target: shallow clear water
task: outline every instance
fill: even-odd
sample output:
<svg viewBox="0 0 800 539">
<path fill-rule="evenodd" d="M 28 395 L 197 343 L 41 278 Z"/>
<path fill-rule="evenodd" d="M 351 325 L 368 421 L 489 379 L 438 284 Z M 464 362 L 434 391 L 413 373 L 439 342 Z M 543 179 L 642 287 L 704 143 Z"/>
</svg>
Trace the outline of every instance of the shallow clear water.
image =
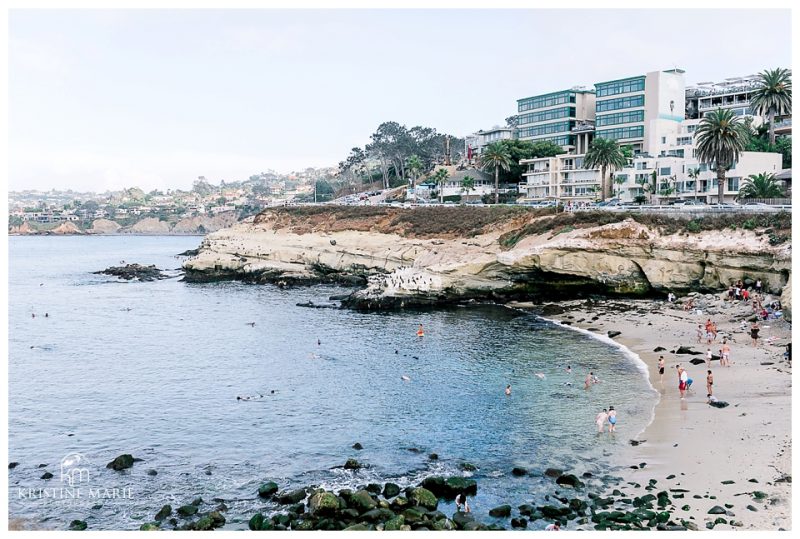
<svg viewBox="0 0 800 539">
<path fill-rule="evenodd" d="M 613 463 L 614 450 L 638 433 L 649 420 L 655 395 L 637 363 L 610 345 L 531 316 L 492 306 L 381 314 L 299 307 L 298 302 L 328 303 L 328 297 L 346 290 L 329 286 L 288 289 L 232 283 L 186 284 L 176 278 L 157 282 L 119 282 L 114 278 L 90 273 L 126 260 L 174 270 L 183 260 L 174 255 L 199 244 L 199 237 L 10 237 L 9 336 L 9 460 L 21 463 L 9 473 L 10 514 L 63 530 L 73 518 L 87 519 L 90 529 L 136 529 L 166 503 L 182 505 L 197 497 L 226 499 L 228 529 L 244 528 L 253 512 L 270 507 L 255 496 L 259 482 L 274 480 L 283 487 L 317 484 L 335 488 L 391 480 L 406 486 L 434 473 L 459 474 L 461 461 L 477 464 L 478 495 L 472 505 L 478 517 L 488 522 L 487 510 L 501 503 L 519 504 L 539 500 L 554 488 L 551 479 L 511 476 L 511 467 L 522 466 L 539 473 L 550 466 L 603 475 Z M 89 459 L 87 489 L 127 488 L 130 497 L 98 500 L 84 492 L 80 500 L 20 498 L 20 489 L 61 488 L 60 459 L 76 451 Z M 595 436 L 593 420 L 598 410 L 610 404 L 620 412 L 617 437 Z M 123 473 L 109 470 L 104 465 L 123 452 L 144 460 Z M 371 466 L 356 472 L 334 469 L 351 456 Z M 604 382 L 584 392 L 582 380 L 591 368 Z M 263 394 L 265 398 L 243 403 L 236 396 Z M 43 481 L 41 463 L 56 477 Z M 419 323 L 425 326 L 425 338 L 415 336 Z M 350 448 L 357 441 L 365 447 L 362 452 Z M 513 392 L 508 398 L 503 391 L 510 382 Z M 430 452 L 438 453 L 439 461 L 428 461 Z"/>
</svg>

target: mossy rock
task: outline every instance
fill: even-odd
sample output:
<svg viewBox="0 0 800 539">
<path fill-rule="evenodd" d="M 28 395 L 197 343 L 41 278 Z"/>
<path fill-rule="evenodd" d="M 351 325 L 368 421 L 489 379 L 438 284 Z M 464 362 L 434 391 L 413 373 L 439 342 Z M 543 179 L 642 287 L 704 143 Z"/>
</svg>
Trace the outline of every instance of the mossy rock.
<svg viewBox="0 0 800 539">
<path fill-rule="evenodd" d="M 393 518 L 387 521 L 384 526 L 384 531 L 399 531 L 405 523 L 405 519 L 403 515 L 398 515 Z"/>
<path fill-rule="evenodd" d="M 86 530 L 88 526 L 86 522 L 87 521 L 81 520 L 72 520 L 69 525 L 69 529 L 73 531 L 81 531 Z"/>
<path fill-rule="evenodd" d="M 258 493 L 259 497 L 265 498 L 269 498 L 273 496 L 278 490 L 278 486 L 274 481 L 269 481 L 259 486 Z"/>
<path fill-rule="evenodd" d="M 511 505 L 505 504 L 500 506 L 493 508 L 489 510 L 489 516 L 497 518 L 503 518 L 510 517 L 511 513 Z"/>
<path fill-rule="evenodd" d="M 149 522 L 151 523 L 146 523 L 141 525 L 139 529 L 141 531 L 157 531 L 161 529 L 159 523 L 157 522 Z"/>
<path fill-rule="evenodd" d="M 361 513 L 365 512 L 375 508 L 377 506 L 377 502 L 371 497 L 370 493 L 365 490 L 359 490 L 352 495 L 348 503 Z"/>
<path fill-rule="evenodd" d="M 172 508 L 170 504 L 166 504 L 157 512 L 154 518 L 157 521 L 162 521 L 172 514 Z"/>
<path fill-rule="evenodd" d="M 408 499 L 411 504 L 423 507 L 429 510 L 435 510 L 438 505 L 438 501 L 435 495 L 428 489 L 420 487 L 412 489 L 408 496 Z"/>
<path fill-rule="evenodd" d="M 310 514 L 324 516 L 332 515 L 339 510 L 339 500 L 336 495 L 330 492 L 317 492 L 310 497 L 308 504 Z"/>
<path fill-rule="evenodd" d="M 198 511 L 198 506 L 189 504 L 182 506 L 177 509 L 177 513 L 184 518 L 189 517 L 195 515 Z"/>
</svg>

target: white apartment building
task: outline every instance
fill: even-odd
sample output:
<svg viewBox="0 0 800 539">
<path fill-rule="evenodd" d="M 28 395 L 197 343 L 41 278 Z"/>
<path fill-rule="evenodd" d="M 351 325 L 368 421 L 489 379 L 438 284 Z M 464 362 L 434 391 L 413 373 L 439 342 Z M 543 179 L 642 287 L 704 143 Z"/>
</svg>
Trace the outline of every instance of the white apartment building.
<svg viewBox="0 0 800 539">
<path fill-rule="evenodd" d="M 632 166 L 614 173 L 613 191 L 624 202 L 632 202 L 640 195 L 645 195 L 650 203 L 663 204 L 676 200 L 688 200 L 697 199 L 706 203 L 717 203 L 718 194 L 716 172 L 697 159 L 694 135 L 700 120 L 694 119 L 669 126 L 662 125 L 660 130 L 652 130 L 651 152 L 634 157 Z M 726 185 L 723 202 L 733 202 L 744 180 L 752 174 L 769 173 L 778 174 L 782 169 L 782 156 L 778 153 L 754 152 L 742 152 L 738 161 L 726 174 Z M 653 185 L 653 171 L 656 171 L 656 186 L 649 192 L 645 192 L 644 185 Z M 689 177 L 689 170 L 699 169 L 699 177 L 697 181 Z"/>
<path fill-rule="evenodd" d="M 526 167 L 519 189 L 524 201 L 530 201 L 534 202 L 556 200 L 566 203 L 592 202 L 599 196 L 600 188 L 600 169 L 584 169 L 584 154 L 564 154 L 552 157 L 522 160 L 520 164 Z"/>
<path fill-rule="evenodd" d="M 464 154 L 470 163 L 475 163 L 480 155 L 482 149 L 489 144 L 503 140 L 512 140 L 517 138 L 517 129 L 512 127 L 505 127 L 495 126 L 487 130 L 480 130 L 475 133 L 465 137 L 465 143 Z"/>
</svg>

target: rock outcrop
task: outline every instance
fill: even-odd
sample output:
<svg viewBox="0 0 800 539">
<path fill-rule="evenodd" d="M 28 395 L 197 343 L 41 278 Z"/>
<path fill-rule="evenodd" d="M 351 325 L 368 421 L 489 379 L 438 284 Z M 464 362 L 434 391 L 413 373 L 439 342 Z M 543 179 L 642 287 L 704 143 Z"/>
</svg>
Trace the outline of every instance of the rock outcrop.
<svg viewBox="0 0 800 539">
<path fill-rule="evenodd" d="M 87 231 L 88 233 L 97 234 L 114 234 L 119 232 L 119 230 L 123 227 L 114 221 L 106 219 L 97 219 L 92 222 L 92 226 Z"/>
<path fill-rule="evenodd" d="M 500 238 L 520 224 L 513 221 L 473 237 L 411 237 L 395 229 L 389 234 L 365 225 L 343 231 L 336 221 L 304 227 L 287 221 L 285 215 L 264 212 L 252 223 L 241 223 L 206 236 L 197 255 L 185 262 L 186 280 L 197 282 L 230 279 L 287 284 L 339 281 L 367 284 L 344 301 L 349 307 L 371 309 L 457 302 L 472 299 L 557 299 L 591 293 L 614 295 L 644 295 L 660 292 L 714 291 L 725 288 L 732 280 L 761 278 L 769 292 L 778 293 L 787 285 L 791 269 L 791 244 L 771 246 L 767 236 L 744 230 L 705 231 L 691 234 L 664 234 L 631 219 L 609 224 L 526 235 L 507 248 Z"/>
</svg>

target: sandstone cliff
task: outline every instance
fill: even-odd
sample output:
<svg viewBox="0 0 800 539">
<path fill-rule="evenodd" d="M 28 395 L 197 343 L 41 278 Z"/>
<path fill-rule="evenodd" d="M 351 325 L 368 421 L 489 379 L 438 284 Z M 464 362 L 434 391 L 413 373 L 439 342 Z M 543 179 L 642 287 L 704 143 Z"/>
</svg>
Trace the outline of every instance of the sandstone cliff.
<svg viewBox="0 0 800 539">
<path fill-rule="evenodd" d="M 540 226 L 537 233 L 523 235 L 510 245 L 506 238 L 525 224 L 548 217 L 512 218 L 486 225 L 472 237 L 461 237 L 448 231 L 437 234 L 408 234 L 409 226 L 398 226 L 398 220 L 379 215 L 359 224 L 317 215 L 304 219 L 290 218 L 283 212 L 272 211 L 261 214 L 253 224 L 239 224 L 206 236 L 198 255 L 184 262 L 187 280 L 241 279 L 256 282 L 294 283 L 346 280 L 366 285 L 352 295 L 347 304 L 360 308 L 375 308 L 460 301 L 471 298 L 534 298 L 550 299 L 589 293 L 643 295 L 655 292 L 724 289 L 732 280 L 761 278 L 771 291 L 778 293 L 787 284 L 790 273 L 790 242 L 770 246 L 769 236 L 756 230 L 712 230 L 695 233 L 668 232 L 628 219 L 603 225 L 590 225 L 553 231 Z"/>
</svg>

